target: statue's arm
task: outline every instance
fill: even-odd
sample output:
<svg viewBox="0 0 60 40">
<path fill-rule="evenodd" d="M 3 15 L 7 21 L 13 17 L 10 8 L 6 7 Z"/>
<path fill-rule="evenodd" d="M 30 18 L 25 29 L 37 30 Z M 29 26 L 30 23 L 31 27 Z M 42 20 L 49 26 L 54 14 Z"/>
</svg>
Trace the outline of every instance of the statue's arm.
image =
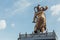
<svg viewBox="0 0 60 40">
<path fill-rule="evenodd" d="M 43 9 L 43 11 L 46 11 L 48 8 L 46 5 Z"/>
<path fill-rule="evenodd" d="M 34 7 L 34 10 L 36 14 L 36 11 L 37 7 Z"/>
</svg>

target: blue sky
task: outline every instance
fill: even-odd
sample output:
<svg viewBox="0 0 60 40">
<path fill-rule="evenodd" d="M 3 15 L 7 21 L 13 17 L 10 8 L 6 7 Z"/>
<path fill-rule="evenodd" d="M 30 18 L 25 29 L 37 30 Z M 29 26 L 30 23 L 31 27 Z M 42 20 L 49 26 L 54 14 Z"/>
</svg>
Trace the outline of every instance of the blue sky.
<svg viewBox="0 0 60 40">
<path fill-rule="evenodd" d="M 47 22 L 47 28 L 49 32 L 53 31 L 54 29 L 57 35 L 59 40 L 60 40 L 60 0 L 0 0 L 0 40 L 17 40 L 19 32 L 23 33 L 27 32 L 28 33 L 32 33 L 34 29 L 34 24 L 32 23 L 34 12 L 34 10 L 33 10 L 36 5 L 37 7 L 37 4 L 40 4 L 42 6 L 48 6 L 48 10 L 46 11 L 45 11 Z"/>
</svg>

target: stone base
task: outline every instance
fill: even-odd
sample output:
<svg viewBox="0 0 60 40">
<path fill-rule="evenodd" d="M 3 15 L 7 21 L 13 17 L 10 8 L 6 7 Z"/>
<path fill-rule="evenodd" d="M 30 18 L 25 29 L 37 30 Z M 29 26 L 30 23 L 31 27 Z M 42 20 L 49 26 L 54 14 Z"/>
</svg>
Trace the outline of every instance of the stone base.
<svg viewBox="0 0 60 40">
<path fill-rule="evenodd" d="M 38 33 L 36 35 L 35 33 L 29 34 L 20 34 L 18 40 L 56 40 L 57 36 L 56 38 L 56 35 L 54 31 L 52 32 Z"/>
</svg>

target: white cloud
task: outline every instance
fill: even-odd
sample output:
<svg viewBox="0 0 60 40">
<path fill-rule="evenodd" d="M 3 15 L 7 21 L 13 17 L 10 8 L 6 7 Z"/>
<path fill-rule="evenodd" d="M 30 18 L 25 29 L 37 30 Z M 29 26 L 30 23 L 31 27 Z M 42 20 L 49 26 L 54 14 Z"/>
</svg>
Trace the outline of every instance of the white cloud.
<svg viewBox="0 0 60 40">
<path fill-rule="evenodd" d="M 60 18 L 58 18 L 57 21 L 60 22 Z"/>
<path fill-rule="evenodd" d="M 0 20 L 0 30 L 7 28 L 6 27 L 6 21 L 4 20 Z"/>
<path fill-rule="evenodd" d="M 14 2 L 13 6 L 11 8 L 7 8 L 6 7 L 5 12 L 8 18 L 9 15 L 9 17 L 13 15 L 15 15 L 19 12 L 21 12 L 31 5 L 31 3 L 26 0 L 19 0 L 16 2 Z"/>
<path fill-rule="evenodd" d="M 60 4 L 55 5 L 51 6 L 50 10 L 52 11 L 52 16 L 56 16 L 57 17 L 57 21 L 60 22 Z"/>
<path fill-rule="evenodd" d="M 20 0 L 14 4 L 13 8 L 16 9 L 11 13 L 15 13 L 19 11 L 21 12 L 22 11 L 26 8 L 30 6 L 32 4 L 30 3 L 29 2 L 25 0 L 23 1 Z"/>
<path fill-rule="evenodd" d="M 54 5 L 51 7 L 52 15 L 52 16 L 56 16 L 60 15 L 60 4 L 56 4 L 58 5 Z"/>
</svg>

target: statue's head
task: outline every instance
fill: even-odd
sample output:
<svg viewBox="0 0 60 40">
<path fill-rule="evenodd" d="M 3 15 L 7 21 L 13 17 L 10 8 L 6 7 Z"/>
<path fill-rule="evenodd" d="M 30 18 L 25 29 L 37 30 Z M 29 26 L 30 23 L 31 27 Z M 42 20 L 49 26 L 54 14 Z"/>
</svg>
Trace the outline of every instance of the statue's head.
<svg viewBox="0 0 60 40">
<path fill-rule="evenodd" d="M 37 5 L 40 6 L 40 4 Z"/>
</svg>

